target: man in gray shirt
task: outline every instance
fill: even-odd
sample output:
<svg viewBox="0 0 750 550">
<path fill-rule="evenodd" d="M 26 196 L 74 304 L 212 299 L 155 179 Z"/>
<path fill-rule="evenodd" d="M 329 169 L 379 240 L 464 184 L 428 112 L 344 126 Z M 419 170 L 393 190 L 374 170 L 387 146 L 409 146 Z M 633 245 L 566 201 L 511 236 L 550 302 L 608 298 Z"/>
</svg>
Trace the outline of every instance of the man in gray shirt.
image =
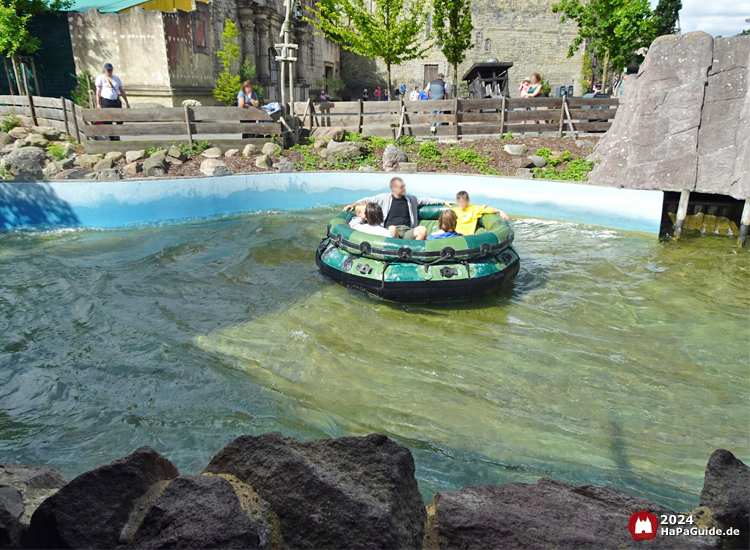
<svg viewBox="0 0 750 550">
<path fill-rule="evenodd" d="M 380 206 L 384 216 L 384 226 L 396 237 L 403 239 L 425 240 L 427 236 L 427 228 L 419 225 L 418 206 L 442 204 L 448 206 L 456 202 L 430 198 L 419 198 L 413 195 L 408 195 L 403 180 L 399 177 L 393 177 L 390 182 L 391 193 L 383 193 L 370 197 L 364 198 L 356 202 L 374 203 Z M 345 206 L 344 211 L 354 210 L 356 203 Z"/>
<path fill-rule="evenodd" d="M 442 100 L 446 98 L 446 91 L 444 79 L 444 74 L 439 73 L 436 79 L 431 81 L 429 84 L 428 93 L 428 100 Z M 431 114 L 442 114 L 442 111 L 431 111 Z M 434 123 L 430 126 L 438 126 L 442 123 Z"/>
</svg>

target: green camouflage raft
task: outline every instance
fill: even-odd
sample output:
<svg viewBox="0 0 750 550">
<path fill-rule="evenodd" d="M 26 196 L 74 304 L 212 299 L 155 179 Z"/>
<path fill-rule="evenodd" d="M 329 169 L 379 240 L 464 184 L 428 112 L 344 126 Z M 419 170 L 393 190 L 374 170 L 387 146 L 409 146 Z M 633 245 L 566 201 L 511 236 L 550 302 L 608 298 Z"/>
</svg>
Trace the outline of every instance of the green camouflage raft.
<svg viewBox="0 0 750 550">
<path fill-rule="evenodd" d="M 423 241 L 397 239 L 377 236 L 352 229 L 349 225 L 354 213 L 342 212 L 330 221 L 326 238 L 321 241 L 316 253 L 316 262 L 322 274 L 341 284 L 359 289 L 384 299 L 403 302 L 430 302 L 474 299 L 499 291 L 513 280 L 519 271 L 519 256 L 511 245 L 514 237 L 512 226 L 495 213 L 481 216 L 476 235 Z M 424 206 L 419 208 L 420 225 L 428 226 L 428 234 L 437 229 L 437 220 L 444 206 Z"/>
</svg>

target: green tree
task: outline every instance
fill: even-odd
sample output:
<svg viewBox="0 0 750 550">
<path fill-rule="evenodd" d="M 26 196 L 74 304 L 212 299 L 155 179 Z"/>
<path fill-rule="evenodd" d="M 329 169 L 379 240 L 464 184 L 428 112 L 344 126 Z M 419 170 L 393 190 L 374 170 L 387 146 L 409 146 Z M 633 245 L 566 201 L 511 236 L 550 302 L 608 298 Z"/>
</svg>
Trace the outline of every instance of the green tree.
<svg viewBox="0 0 750 550">
<path fill-rule="evenodd" d="M 592 49 L 603 64 L 602 88 L 606 87 L 609 68 L 620 71 L 638 57 L 637 50 L 648 46 L 655 36 L 651 10 L 648 0 L 592 0 L 586 3 L 579 0 L 562 0 L 551 7 L 553 12 L 562 14 L 561 23 L 569 19 L 576 22 L 579 32 L 569 47 L 568 57 L 572 57 L 579 48 L 588 40 Z"/>
<path fill-rule="evenodd" d="M 582 88 L 584 93 L 588 92 L 588 91 L 593 79 L 593 73 L 590 56 L 588 50 L 584 49 L 582 60 L 581 77 L 578 81 Z"/>
<path fill-rule="evenodd" d="M 237 39 L 239 35 L 236 25 L 228 18 L 225 19 L 225 26 L 221 36 L 222 50 L 215 52 L 222 65 L 223 69 L 217 80 L 217 84 L 212 93 L 218 100 L 227 105 L 231 105 L 236 104 L 237 96 L 241 85 L 240 76 L 232 74 L 232 67 L 240 59 L 240 52 Z"/>
<path fill-rule="evenodd" d="M 424 39 L 425 25 L 429 4 L 418 0 L 372 0 L 372 10 L 369 6 L 369 0 L 321 0 L 312 10 L 314 18 L 306 18 L 308 22 L 315 24 L 331 41 L 356 54 L 382 60 L 387 68 L 388 91 L 391 89 L 391 67 L 413 59 L 422 58 L 431 45 Z"/>
<path fill-rule="evenodd" d="M 471 46 L 471 35 L 473 27 L 470 5 L 470 0 L 435 0 L 432 20 L 438 44 L 442 46 L 442 52 L 448 62 L 452 65 L 454 81 L 453 94 L 457 98 L 458 72 L 458 65 L 465 60 L 466 52 Z"/>
<path fill-rule="evenodd" d="M 654 11 L 653 18 L 655 36 L 669 35 L 674 34 L 679 16 L 679 12 L 682 8 L 682 4 L 681 0 L 659 0 L 657 7 Z"/>
</svg>

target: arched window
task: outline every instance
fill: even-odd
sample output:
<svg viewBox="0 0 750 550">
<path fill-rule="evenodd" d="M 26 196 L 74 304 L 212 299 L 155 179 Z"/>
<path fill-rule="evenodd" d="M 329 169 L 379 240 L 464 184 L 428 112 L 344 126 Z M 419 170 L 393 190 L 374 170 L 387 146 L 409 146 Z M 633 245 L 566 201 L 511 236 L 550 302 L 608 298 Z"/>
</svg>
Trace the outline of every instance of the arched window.
<svg viewBox="0 0 750 550">
<path fill-rule="evenodd" d="M 491 40 L 490 38 L 486 38 L 484 42 L 484 51 L 486 52 L 490 52 L 491 50 Z"/>
<path fill-rule="evenodd" d="M 278 78 L 276 57 L 277 53 L 273 47 L 268 48 L 268 58 L 269 74 L 272 85 L 278 82 Z"/>
</svg>

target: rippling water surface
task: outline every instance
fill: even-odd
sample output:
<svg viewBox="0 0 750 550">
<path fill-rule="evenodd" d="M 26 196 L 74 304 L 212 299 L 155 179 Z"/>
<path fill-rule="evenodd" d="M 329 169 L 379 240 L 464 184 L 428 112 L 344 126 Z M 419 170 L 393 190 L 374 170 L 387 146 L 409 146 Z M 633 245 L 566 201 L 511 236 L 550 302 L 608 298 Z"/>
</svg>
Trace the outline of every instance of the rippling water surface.
<svg viewBox="0 0 750 550">
<path fill-rule="evenodd" d="M 611 484 L 680 509 L 696 504 L 707 458 L 715 448 L 726 447 L 748 461 L 750 413 L 748 253 L 734 249 L 729 238 L 702 237 L 664 244 L 649 236 L 570 223 L 515 219 L 516 241 L 523 265 L 515 285 L 501 294 L 478 303 L 439 307 L 407 306 L 381 302 L 323 280 L 314 266 L 314 251 L 333 210 L 315 211 L 259 214 L 176 225 L 113 231 L 80 230 L 0 233 L 0 456 L 4 461 L 57 465 L 70 477 L 148 444 L 167 455 L 184 473 L 199 472 L 213 454 L 238 434 L 273 431 L 306 438 L 385 433 L 412 448 L 423 495 L 471 484 L 534 480 L 545 475 L 573 483 Z"/>
</svg>

